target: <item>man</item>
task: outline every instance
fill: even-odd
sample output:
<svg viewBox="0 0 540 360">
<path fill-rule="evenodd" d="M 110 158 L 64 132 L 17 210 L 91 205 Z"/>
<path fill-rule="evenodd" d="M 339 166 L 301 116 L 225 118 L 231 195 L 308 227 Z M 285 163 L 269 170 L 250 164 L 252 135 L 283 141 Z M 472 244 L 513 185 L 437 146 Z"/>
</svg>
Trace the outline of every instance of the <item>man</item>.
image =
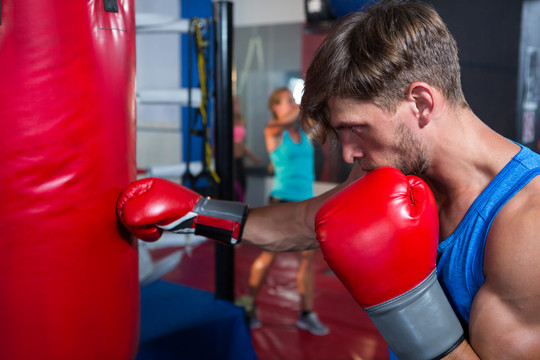
<svg viewBox="0 0 540 360">
<path fill-rule="evenodd" d="M 376 169 L 387 166 L 422 177 L 429 185 L 436 199 L 439 217 L 439 239 L 437 271 L 441 285 L 459 319 L 465 328 L 466 339 L 443 351 L 444 359 L 539 359 L 540 353 L 540 220 L 540 156 L 492 131 L 469 108 L 461 89 L 459 63 L 455 41 L 436 12 L 429 5 L 413 2 L 382 1 L 361 12 L 349 15 L 337 24 L 317 51 L 307 73 L 302 106 L 303 126 L 315 138 L 323 141 L 334 135 L 341 140 L 344 160 L 355 164 L 347 181 L 328 193 L 302 202 L 251 209 L 244 226 L 234 230 L 243 241 L 273 251 L 303 250 L 317 247 L 315 218 L 320 208 L 330 198 L 367 173 L 366 178 Z M 357 207 L 368 206 L 360 199 L 355 199 Z"/>
</svg>

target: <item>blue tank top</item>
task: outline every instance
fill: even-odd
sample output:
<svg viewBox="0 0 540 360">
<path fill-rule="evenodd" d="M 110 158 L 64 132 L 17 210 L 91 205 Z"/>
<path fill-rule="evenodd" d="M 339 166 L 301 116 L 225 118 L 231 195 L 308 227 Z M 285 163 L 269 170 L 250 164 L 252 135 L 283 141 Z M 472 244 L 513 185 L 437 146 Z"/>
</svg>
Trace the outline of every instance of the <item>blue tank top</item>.
<svg viewBox="0 0 540 360">
<path fill-rule="evenodd" d="M 483 258 L 485 241 L 492 222 L 499 211 L 512 197 L 535 177 L 540 174 L 540 156 L 527 148 L 522 147 L 521 151 L 509 162 L 476 199 L 457 228 L 449 237 L 439 244 L 437 267 L 439 280 L 449 299 L 462 323 L 468 324 L 472 302 L 478 290 L 485 280 L 483 269 Z"/>
<path fill-rule="evenodd" d="M 483 258 L 485 241 L 492 222 L 499 211 L 512 197 L 536 176 L 540 174 L 540 156 L 529 149 L 522 146 L 521 151 L 509 162 L 476 199 L 456 229 L 449 237 L 439 244 L 438 251 L 437 269 L 439 281 L 462 324 L 467 328 L 473 299 L 485 280 L 483 269 Z M 390 359 L 397 359 L 390 349 Z"/>
<path fill-rule="evenodd" d="M 301 139 L 299 143 L 295 143 L 291 138 L 288 131 L 284 131 L 281 144 L 272 152 L 269 155 L 274 167 L 274 178 L 271 191 L 271 196 L 288 201 L 301 201 L 313 197 L 314 167 L 314 148 L 304 132 L 300 130 Z"/>
</svg>

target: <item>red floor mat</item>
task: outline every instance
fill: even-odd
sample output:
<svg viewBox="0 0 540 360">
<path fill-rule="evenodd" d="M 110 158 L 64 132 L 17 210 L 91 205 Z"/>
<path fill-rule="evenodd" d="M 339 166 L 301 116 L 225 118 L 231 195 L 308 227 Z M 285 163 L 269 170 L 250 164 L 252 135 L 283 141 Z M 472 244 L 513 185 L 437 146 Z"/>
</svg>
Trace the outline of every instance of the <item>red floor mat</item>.
<svg viewBox="0 0 540 360">
<path fill-rule="evenodd" d="M 388 360 L 388 353 L 386 344 L 369 319 L 329 269 L 321 254 L 318 250 L 314 256 L 315 279 L 315 292 L 314 309 L 323 323 L 331 329 L 327 336 L 316 336 L 295 327 L 299 309 L 299 299 L 295 279 L 298 262 L 297 253 L 283 253 L 278 256 L 269 273 L 267 281 L 261 291 L 258 301 L 258 314 L 263 327 L 251 331 L 253 344 L 259 360 Z M 214 242 L 208 241 L 194 249 L 191 256 L 185 255 L 180 264 L 162 279 L 213 292 L 214 288 Z M 244 243 L 235 247 L 235 296 L 247 295 L 249 270 L 252 262 L 261 251 Z M 151 254 L 156 260 L 177 249 L 154 249 Z"/>
</svg>

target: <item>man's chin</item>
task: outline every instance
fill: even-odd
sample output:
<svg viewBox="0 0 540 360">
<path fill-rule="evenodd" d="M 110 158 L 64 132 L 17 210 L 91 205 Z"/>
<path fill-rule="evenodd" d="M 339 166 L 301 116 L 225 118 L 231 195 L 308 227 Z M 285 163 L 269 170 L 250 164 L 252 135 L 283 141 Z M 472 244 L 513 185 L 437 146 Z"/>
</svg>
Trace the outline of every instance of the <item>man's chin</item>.
<svg viewBox="0 0 540 360">
<path fill-rule="evenodd" d="M 380 165 L 368 164 L 361 164 L 361 169 L 366 172 L 369 172 L 375 170 L 379 168 L 386 167 L 390 167 L 395 168 L 403 172 L 403 170 L 395 166 L 387 164 Z"/>
<path fill-rule="evenodd" d="M 380 167 L 382 167 L 372 164 L 367 164 L 360 162 L 361 169 L 364 171 L 368 172 L 376 169 Z"/>
</svg>

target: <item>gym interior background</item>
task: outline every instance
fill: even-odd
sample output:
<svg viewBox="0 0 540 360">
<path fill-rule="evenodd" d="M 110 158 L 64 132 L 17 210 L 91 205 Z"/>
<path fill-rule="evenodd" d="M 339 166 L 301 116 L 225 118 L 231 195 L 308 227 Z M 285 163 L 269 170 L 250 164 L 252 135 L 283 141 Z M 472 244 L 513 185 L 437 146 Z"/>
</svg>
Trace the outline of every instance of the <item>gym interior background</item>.
<svg viewBox="0 0 540 360">
<path fill-rule="evenodd" d="M 456 39 L 459 48 L 464 92 L 472 109 L 486 124 L 505 136 L 538 151 L 540 87 L 540 67 L 537 62 L 540 52 L 540 0 L 503 1 L 475 0 L 431 0 Z M 264 146 L 263 129 L 269 118 L 266 99 L 273 89 L 286 85 L 292 86 L 305 73 L 312 54 L 338 16 L 358 8 L 368 1 L 356 0 L 311 1 L 307 0 L 233 0 L 234 46 L 234 63 L 233 72 L 234 90 L 240 99 L 241 109 L 246 121 L 246 144 L 263 160 L 259 165 L 247 162 L 248 172 L 247 202 L 251 207 L 266 204 L 272 178 L 268 171 L 268 157 Z M 186 171 L 173 166 L 187 160 L 185 125 L 190 112 L 186 108 L 186 99 L 150 100 L 144 98 L 145 91 L 158 90 L 172 93 L 188 86 L 189 65 L 186 54 L 187 44 L 186 34 L 172 31 L 144 31 L 137 32 L 137 89 L 139 96 L 137 112 L 137 166 L 158 174 L 161 167 L 175 169 L 164 177 L 181 182 L 181 175 Z M 147 21 L 148 14 L 158 14 L 157 20 L 174 18 L 189 19 L 193 17 L 208 18 L 212 16 L 212 2 L 208 0 L 136 0 L 137 24 Z M 259 358 L 288 358 L 301 358 L 312 359 L 325 354 L 322 343 L 315 349 L 310 341 L 312 351 L 302 350 L 302 344 L 309 341 L 280 329 L 265 337 L 256 334 L 253 339 Z M 338 145 L 325 145 L 317 148 L 316 155 L 317 191 L 323 191 L 348 175 L 349 166 L 343 163 Z M 200 252 L 189 258 L 184 257 L 182 273 L 177 269 L 168 278 L 198 287 L 194 279 L 202 277 L 200 271 L 188 271 L 188 267 L 212 266 L 212 257 Z M 245 258 L 237 259 L 236 271 L 247 271 L 250 262 Z M 384 358 L 384 349 L 376 348 L 373 353 L 372 359 Z M 194 148 L 189 161 L 201 161 L 201 154 Z M 335 346 L 344 347 L 348 334 L 340 332 L 341 342 Z M 287 350 L 277 347 L 275 342 L 292 346 Z M 285 335 L 287 339 L 276 341 L 275 334 Z M 276 308 L 271 308 L 281 316 L 287 317 Z M 212 281 L 205 278 L 210 290 Z M 338 303 L 344 309 L 350 305 Z M 332 299 L 335 305 L 340 300 Z"/>
<path fill-rule="evenodd" d="M 466 0 L 431 0 L 433 4 L 446 22 L 457 41 L 461 58 L 463 88 L 470 105 L 483 121 L 497 131 L 536 150 L 538 149 L 538 114 L 540 67 L 536 64 L 540 50 L 540 22 L 536 21 L 540 15 L 540 2 L 534 0 L 494 2 L 487 0 L 470 1 Z M 298 0 L 233 0 L 234 46 L 233 84 L 241 102 L 241 109 L 246 121 L 247 133 L 246 137 L 247 145 L 263 160 L 259 165 L 248 163 L 248 203 L 255 207 L 266 201 L 270 178 L 267 170 L 268 160 L 263 139 L 263 128 L 269 117 L 266 101 L 269 93 L 278 86 L 289 85 L 296 79 L 301 79 L 309 63 L 310 56 L 322 39 L 336 16 L 329 13 L 307 16 L 309 6 L 319 9 L 332 6 L 342 12 L 361 7 L 365 0 L 320 1 Z M 137 159 L 139 167 L 173 164 L 187 160 L 181 123 L 185 123 L 186 111 L 179 102 L 154 103 L 138 101 Z M 187 86 L 186 72 L 185 36 L 178 32 L 157 32 L 145 33 L 139 31 L 137 37 L 137 87 L 139 91 L 149 89 L 173 90 Z M 137 20 L 146 14 L 159 14 L 165 17 L 189 18 L 195 16 L 203 18 L 212 16 L 211 1 L 156 0 L 151 2 L 138 0 L 136 4 Z M 341 181 L 348 172 L 348 166 L 341 161 L 340 149 L 332 146 L 317 149 L 317 179 L 323 184 Z"/>
</svg>

